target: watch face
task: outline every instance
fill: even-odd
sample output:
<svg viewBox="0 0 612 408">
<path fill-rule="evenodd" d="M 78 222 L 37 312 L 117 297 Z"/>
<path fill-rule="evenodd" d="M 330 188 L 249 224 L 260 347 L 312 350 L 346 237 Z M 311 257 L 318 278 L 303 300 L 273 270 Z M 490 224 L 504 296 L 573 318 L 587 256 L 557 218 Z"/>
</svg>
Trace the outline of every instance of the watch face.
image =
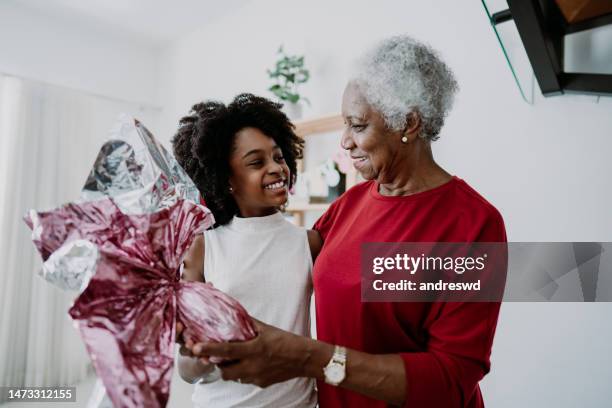
<svg viewBox="0 0 612 408">
<path fill-rule="evenodd" d="M 325 374 L 328 378 L 328 380 L 334 383 L 338 383 L 342 381 L 343 380 L 345 375 L 344 369 L 345 368 L 340 365 L 331 365 L 333 366 L 329 367 Z"/>
</svg>

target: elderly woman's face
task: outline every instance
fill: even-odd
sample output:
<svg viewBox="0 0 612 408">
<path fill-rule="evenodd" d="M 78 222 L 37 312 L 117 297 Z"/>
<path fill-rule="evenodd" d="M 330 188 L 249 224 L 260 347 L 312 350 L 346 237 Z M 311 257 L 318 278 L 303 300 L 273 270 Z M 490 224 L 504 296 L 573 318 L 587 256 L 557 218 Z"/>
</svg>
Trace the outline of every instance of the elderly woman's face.
<svg viewBox="0 0 612 408">
<path fill-rule="evenodd" d="M 341 146 L 350 153 L 354 166 L 364 179 L 369 180 L 375 179 L 380 183 L 391 182 L 394 176 L 394 169 L 398 163 L 398 152 L 400 140 L 402 136 L 400 132 L 389 130 L 385 123 L 383 116 L 368 103 L 356 83 L 350 81 L 344 92 L 342 104 L 342 114 L 345 126 L 341 141 Z"/>
</svg>

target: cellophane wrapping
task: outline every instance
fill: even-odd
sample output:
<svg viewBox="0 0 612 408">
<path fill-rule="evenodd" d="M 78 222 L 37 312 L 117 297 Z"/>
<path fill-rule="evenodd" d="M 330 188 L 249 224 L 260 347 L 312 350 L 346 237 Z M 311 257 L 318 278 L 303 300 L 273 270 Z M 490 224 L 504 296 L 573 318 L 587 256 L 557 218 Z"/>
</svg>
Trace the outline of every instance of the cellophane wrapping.
<svg viewBox="0 0 612 408">
<path fill-rule="evenodd" d="M 78 199 L 49 211 L 30 211 L 25 220 L 32 231 L 32 239 L 43 259 L 41 274 L 50 283 L 79 293 L 69 311 L 80 333 L 98 375 L 115 407 L 163 407 L 167 404 L 174 359 L 175 326 L 179 320 L 185 328 L 182 336 L 193 341 L 241 341 L 256 337 L 255 327 L 249 315 L 237 301 L 206 283 L 181 281 L 180 265 L 195 236 L 214 224 L 213 214 L 201 203 L 198 189 L 172 156 L 139 121 L 124 116 L 113 131 L 110 140 L 103 145 Z"/>
</svg>

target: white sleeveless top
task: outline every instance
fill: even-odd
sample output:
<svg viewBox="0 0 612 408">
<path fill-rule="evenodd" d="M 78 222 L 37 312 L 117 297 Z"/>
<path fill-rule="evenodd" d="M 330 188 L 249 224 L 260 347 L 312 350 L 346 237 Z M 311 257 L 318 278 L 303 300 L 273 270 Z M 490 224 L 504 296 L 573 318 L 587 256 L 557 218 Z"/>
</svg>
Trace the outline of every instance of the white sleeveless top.
<svg viewBox="0 0 612 408">
<path fill-rule="evenodd" d="M 310 336 L 310 301 L 312 293 L 312 260 L 306 230 L 292 224 L 279 212 L 269 216 L 245 218 L 234 217 L 230 223 L 204 232 L 205 250 L 204 273 L 205 281 L 210 282 L 217 288 L 238 300 L 252 316 L 266 323 L 303 336 Z M 196 407 L 254 407 L 315 407 L 317 402 L 313 379 L 297 378 L 264 388 L 248 384 L 219 380 L 212 383 L 196 385 L 192 400 Z"/>
</svg>

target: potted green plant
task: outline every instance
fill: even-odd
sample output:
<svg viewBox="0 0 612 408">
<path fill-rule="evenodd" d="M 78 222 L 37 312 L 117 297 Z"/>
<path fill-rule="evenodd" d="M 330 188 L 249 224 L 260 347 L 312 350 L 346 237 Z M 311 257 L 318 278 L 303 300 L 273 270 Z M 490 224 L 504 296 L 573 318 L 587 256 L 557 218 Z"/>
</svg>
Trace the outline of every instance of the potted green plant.
<svg viewBox="0 0 612 408">
<path fill-rule="evenodd" d="M 298 119 L 301 117 L 302 107 L 301 101 L 309 103 L 308 99 L 300 95 L 298 88 L 309 80 L 310 76 L 309 70 L 304 67 L 304 56 L 294 55 L 288 55 L 284 50 L 282 44 L 277 51 L 278 57 L 274 69 L 267 69 L 268 77 L 276 82 L 268 88 L 285 106 L 285 111 L 291 119 Z"/>
</svg>

